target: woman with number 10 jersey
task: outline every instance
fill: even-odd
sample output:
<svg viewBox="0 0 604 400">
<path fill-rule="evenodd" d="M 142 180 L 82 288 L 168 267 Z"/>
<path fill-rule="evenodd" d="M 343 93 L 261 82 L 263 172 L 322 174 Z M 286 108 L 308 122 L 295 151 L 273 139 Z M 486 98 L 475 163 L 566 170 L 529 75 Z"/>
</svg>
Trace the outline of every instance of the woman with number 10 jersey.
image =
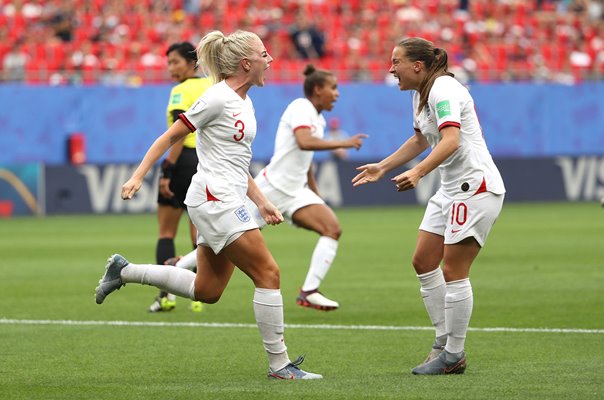
<svg viewBox="0 0 604 400">
<path fill-rule="evenodd" d="M 433 43 L 422 38 L 413 37 L 402 40 L 393 48 L 390 72 L 397 79 L 400 90 L 414 90 L 413 100 L 414 134 L 396 151 L 382 161 L 357 167 L 360 173 L 352 179 L 355 186 L 380 180 L 385 173 L 401 166 L 431 147 L 429 155 L 412 168 L 392 178 L 397 191 L 413 190 L 423 177 L 438 167 L 441 177 L 441 187 L 428 203 L 419 231 L 412 263 L 420 283 L 420 293 L 435 330 L 435 340 L 426 360 L 411 370 L 415 375 L 462 374 L 466 368 L 464 345 L 473 306 L 473 293 L 469 277 L 470 267 L 482 248 L 502 208 L 505 191 L 503 180 L 487 148 L 470 93 L 448 70 L 448 56 L 444 49 L 434 47 Z"/>
</svg>

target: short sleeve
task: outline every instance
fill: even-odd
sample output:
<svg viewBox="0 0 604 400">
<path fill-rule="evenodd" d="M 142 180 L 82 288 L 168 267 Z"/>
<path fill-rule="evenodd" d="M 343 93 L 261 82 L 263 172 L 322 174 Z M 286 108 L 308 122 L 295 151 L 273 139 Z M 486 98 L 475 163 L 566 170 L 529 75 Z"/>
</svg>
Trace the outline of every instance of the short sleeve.
<svg viewBox="0 0 604 400">
<path fill-rule="evenodd" d="M 292 109 L 290 110 L 289 117 L 290 121 L 289 122 L 293 132 L 294 132 L 299 128 L 312 128 L 313 123 L 312 114 L 309 110 L 308 105 L 305 101 L 298 101 L 292 105 Z"/>
<path fill-rule="evenodd" d="M 433 89 L 430 94 L 429 100 L 429 104 L 433 111 L 437 121 L 438 131 L 448 126 L 454 126 L 459 128 L 461 125 L 461 105 L 460 96 L 457 92 L 456 87 L 443 84 L 436 85 L 436 81 Z"/>
<path fill-rule="evenodd" d="M 194 131 L 208 125 L 219 116 L 221 115 L 224 109 L 224 100 L 222 100 L 216 96 L 209 96 L 203 95 L 184 113 L 179 115 L 179 117 L 187 126 L 192 131 Z"/>
<path fill-rule="evenodd" d="M 189 107 L 186 104 L 186 94 L 182 85 L 178 85 L 171 90 L 169 102 L 168 107 L 168 112 L 175 110 L 185 110 Z"/>
</svg>

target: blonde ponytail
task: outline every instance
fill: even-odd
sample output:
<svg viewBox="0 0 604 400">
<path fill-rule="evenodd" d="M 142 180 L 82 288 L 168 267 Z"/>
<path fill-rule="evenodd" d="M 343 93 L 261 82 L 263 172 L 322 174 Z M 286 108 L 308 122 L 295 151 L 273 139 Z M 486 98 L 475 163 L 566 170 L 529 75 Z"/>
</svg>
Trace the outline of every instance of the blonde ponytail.
<svg viewBox="0 0 604 400">
<path fill-rule="evenodd" d="M 219 82 L 233 75 L 237 72 L 241 60 L 250 57 L 254 50 L 254 42 L 258 36 L 251 32 L 239 30 L 227 36 L 220 31 L 214 31 L 210 32 L 203 37 L 197 47 L 198 64 L 200 64 L 203 71 L 212 78 L 215 83 Z"/>
</svg>

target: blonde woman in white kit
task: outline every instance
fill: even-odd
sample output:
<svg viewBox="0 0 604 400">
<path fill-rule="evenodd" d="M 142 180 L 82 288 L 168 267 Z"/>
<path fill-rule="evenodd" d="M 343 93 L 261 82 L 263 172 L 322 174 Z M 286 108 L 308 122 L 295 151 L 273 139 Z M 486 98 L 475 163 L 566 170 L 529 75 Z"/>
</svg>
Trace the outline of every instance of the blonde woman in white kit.
<svg viewBox="0 0 604 400">
<path fill-rule="evenodd" d="M 268 376 L 277 379 L 320 379 L 321 375 L 303 371 L 298 366 L 303 360 L 303 356 L 293 362 L 289 359 L 283 336 L 284 324 L 279 268 L 268 249 L 258 227 L 246 202 L 248 198 L 256 205 L 265 223 L 272 225 L 281 223 L 284 219 L 279 211 L 260 191 L 249 174 L 252 142 L 256 134 L 256 123 L 253 104 L 247 93 L 252 86 L 264 87 L 264 72 L 273 60 L 256 34 L 240 30 L 226 37 L 221 31 L 213 31 L 204 36 L 197 49 L 199 61 L 216 83 L 208 89 L 171 127 L 154 142 L 130 179 L 122 186 L 122 199 L 131 199 L 140 188 L 144 177 L 150 169 L 170 147 L 192 131 L 197 131 L 198 171 L 193 178 L 185 201 L 190 216 L 198 231 L 197 274 L 185 269 L 161 266 L 132 264 L 117 253 L 108 259 L 105 272 L 96 289 L 96 303 L 101 304 L 109 294 L 127 283 L 136 283 L 150 285 L 183 297 L 207 303 L 215 303 L 219 300 L 231 277 L 236 266 L 251 278 L 255 286 L 253 309 L 269 362 Z"/>
<path fill-rule="evenodd" d="M 338 310 L 339 303 L 325 296 L 318 288 L 326 276 L 335 258 L 342 230 L 336 215 L 320 196 L 312 167 L 314 151 L 361 147 L 362 141 L 368 135 L 358 134 L 344 139 L 330 140 L 323 139 L 326 122 L 321 112 L 331 111 L 339 95 L 336 77 L 332 72 L 315 68 L 309 64 L 304 71 L 305 78 L 303 86 L 305 96 L 296 99 L 291 102 L 281 116 L 276 136 L 274 154 L 269 163 L 255 178 L 256 184 L 271 202 L 282 212 L 285 219 L 294 225 L 317 233 L 319 238 L 311 257 L 309 269 L 295 301 L 301 306 L 326 311 Z M 190 252 L 174 264 L 180 268 L 194 268 L 196 260 Z M 262 227 L 265 223 L 254 213 L 257 223 Z"/>
</svg>

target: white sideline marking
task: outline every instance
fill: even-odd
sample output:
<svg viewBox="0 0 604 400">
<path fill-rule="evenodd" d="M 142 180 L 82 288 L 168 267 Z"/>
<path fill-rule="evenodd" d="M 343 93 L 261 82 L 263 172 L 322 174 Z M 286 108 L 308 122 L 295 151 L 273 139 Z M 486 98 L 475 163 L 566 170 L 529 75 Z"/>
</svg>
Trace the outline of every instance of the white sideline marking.
<svg viewBox="0 0 604 400">
<path fill-rule="evenodd" d="M 64 325 L 87 326 L 138 326 L 161 327 L 185 327 L 218 328 L 246 328 L 257 329 L 257 324 L 233 323 L 175 322 L 122 321 L 98 321 L 90 320 L 86 321 L 72 320 L 42 320 L 12 319 L 0 318 L 0 324 L 13 325 Z M 317 325 L 295 324 L 284 324 L 287 329 L 313 329 L 336 330 L 399 331 L 416 331 L 433 330 L 433 327 L 411 326 L 392 326 L 370 325 Z M 470 327 L 468 330 L 478 332 L 505 332 L 528 333 L 570 333 L 593 334 L 604 334 L 604 329 L 568 329 L 546 328 L 514 328 L 504 327 L 482 328 Z"/>
</svg>

